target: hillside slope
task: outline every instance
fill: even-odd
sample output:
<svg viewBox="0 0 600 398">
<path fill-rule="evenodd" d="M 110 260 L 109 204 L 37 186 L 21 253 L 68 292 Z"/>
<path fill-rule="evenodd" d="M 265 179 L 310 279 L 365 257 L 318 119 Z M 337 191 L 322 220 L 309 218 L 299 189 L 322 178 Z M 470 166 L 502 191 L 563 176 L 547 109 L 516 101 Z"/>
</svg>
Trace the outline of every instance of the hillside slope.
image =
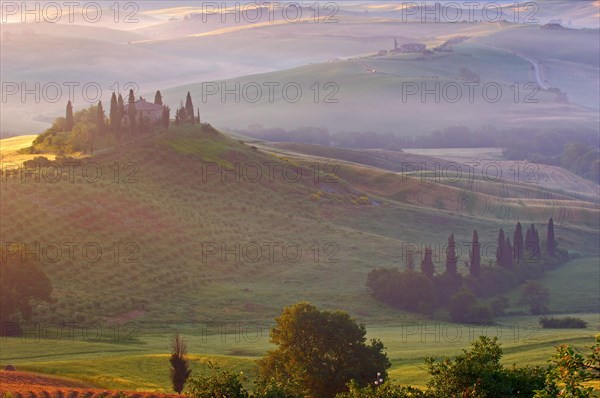
<svg viewBox="0 0 600 398">
<path fill-rule="evenodd" d="M 402 253 L 407 244 L 443 246 L 450 232 L 454 232 L 461 247 L 469 241 L 473 229 L 478 229 L 481 242 L 494 243 L 499 226 L 513 227 L 517 219 L 525 223 L 535 222 L 543 231 L 546 220 L 554 215 L 559 243 L 570 250 L 596 255 L 598 205 L 589 202 L 553 196 L 538 198 L 511 198 L 512 185 L 500 190 L 470 190 L 352 163 L 319 161 L 314 158 L 276 156 L 231 139 L 210 128 L 180 127 L 140 138 L 128 144 L 98 153 L 75 167 L 72 180 L 66 174 L 56 183 L 41 175 L 39 183 L 30 175 L 25 182 L 17 176 L 3 179 L 0 234 L 6 248 L 19 253 L 33 251 L 53 281 L 55 302 L 37 307 L 38 319 L 64 322 L 94 320 L 113 322 L 132 319 L 149 325 L 243 319 L 269 320 L 285 305 L 306 299 L 328 308 L 341 308 L 369 320 L 394 317 L 395 311 L 376 303 L 367 293 L 363 283 L 370 268 L 381 266 L 403 266 Z M 441 256 L 436 266 L 443 267 Z"/>
</svg>

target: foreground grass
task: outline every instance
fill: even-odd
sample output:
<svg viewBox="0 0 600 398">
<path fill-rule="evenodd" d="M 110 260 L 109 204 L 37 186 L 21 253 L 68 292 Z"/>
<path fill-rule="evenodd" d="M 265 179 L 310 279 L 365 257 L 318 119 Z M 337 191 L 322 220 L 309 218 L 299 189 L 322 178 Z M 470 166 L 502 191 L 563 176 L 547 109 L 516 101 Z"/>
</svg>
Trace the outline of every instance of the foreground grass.
<svg viewBox="0 0 600 398">
<path fill-rule="evenodd" d="M 536 317 L 527 316 L 502 318 L 497 325 L 487 326 L 462 325 L 439 322 L 399 322 L 387 324 L 367 325 L 369 338 L 380 338 L 384 343 L 392 364 L 389 374 L 391 378 L 403 384 L 425 386 L 429 378 L 423 360 L 428 356 L 450 356 L 458 354 L 480 335 L 498 336 L 504 349 L 504 364 L 509 365 L 545 365 L 558 344 L 567 343 L 583 350 L 593 343 L 593 335 L 599 330 L 600 322 L 595 314 L 581 315 L 588 323 L 588 329 L 566 330 L 540 329 Z M 103 342 L 85 341 L 80 337 L 51 340 L 42 338 L 35 342 L 33 335 L 23 338 L 7 338 L 2 341 L 1 365 L 14 364 L 18 369 L 68 377 L 91 383 L 102 388 L 168 392 L 170 388 L 168 355 L 170 333 L 155 331 L 142 332 L 135 341 L 123 342 Z M 250 388 L 257 369 L 256 361 L 271 347 L 268 337 L 268 330 L 271 325 L 226 325 L 232 333 L 220 333 L 217 325 L 180 326 L 188 344 L 193 372 L 197 375 L 208 371 L 209 361 L 222 367 L 248 376 L 246 383 Z"/>
</svg>

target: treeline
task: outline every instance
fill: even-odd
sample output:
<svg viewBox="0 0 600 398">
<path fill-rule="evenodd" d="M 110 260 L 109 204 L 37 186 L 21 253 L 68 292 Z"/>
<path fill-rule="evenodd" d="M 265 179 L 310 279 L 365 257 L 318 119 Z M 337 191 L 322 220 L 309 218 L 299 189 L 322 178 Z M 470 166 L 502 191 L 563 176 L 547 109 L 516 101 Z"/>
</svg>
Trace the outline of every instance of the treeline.
<svg viewBox="0 0 600 398">
<path fill-rule="evenodd" d="M 299 142 L 354 149 L 384 149 L 400 151 L 405 148 L 470 148 L 493 147 L 503 148 L 504 157 L 508 160 L 526 160 L 530 162 L 564 167 L 578 175 L 600 183 L 600 160 L 598 131 L 577 129 L 550 130 L 542 131 L 538 129 L 520 128 L 498 130 L 492 126 L 484 126 L 478 130 L 463 126 L 456 126 L 434 131 L 430 134 L 413 137 L 399 136 L 392 133 L 360 132 L 342 132 L 330 133 L 326 128 L 304 127 L 293 130 L 286 130 L 279 128 L 266 129 L 259 125 L 255 125 L 246 130 L 234 130 L 238 133 L 269 141 L 292 142 Z"/>
<path fill-rule="evenodd" d="M 480 304 L 478 298 L 494 296 L 527 282 L 523 291 L 522 304 L 527 304 L 533 314 L 539 314 L 547 311 L 548 294 L 543 287 L 531 281 L 541 277 L 546 270 L 554 268 L 568 260 L 568 252 L 559 248 L 555 238 L 553 218 L 548 223 L 545 245 L 541 243 L 538 231 L 533 224 L 523 233 L 522 224 L 517 224 L 511 238 L 500 228 L 498 235 L 495 266 L 484 266 L 481 262 L 481 247 L 477 231 L 474 231 L 469 251 L 469 260 L 464 262 L 468 272 L 467 276 L 458 272 L 459 257 L 456 252 L 456 245 L 454 234 L 450 235 L 445 251 L 446 256 L 444 272 L 436 274 L 431 246 L 424 249 L 419 272 L 415 270 L 414 253 L 406 253 L 406 270 L 402 271 L 398 268 L 378 268 L 371 271 L 368 275 L 366 283 L 373 297 L 393 307 L 406 311 L 430 314 L 437 308 L 446 308 L 454 322 L 491 322 L 495 316 L 502 315 L 508 307 L 508 299 L 498 296 L 489 304 Z"/>
<path fill-rule="evenodd" d="M 252 125 L 245 129 L 232 130 L 238 133 L 270 141 L 293 142 L 301 142 L 354 149 L 384 149 L 403 148 L 465 148 L 498 147 L 506 148 L 510 151 L 515 150 L 513 156 L 519 155 L 524 159 L 530 154 L 539 154 L 545 156 L 556 156 L 562 153 L 565 145 L 574 142 L 580 142 L 592 147 L 598 148 L 598 131 L 577 129 L 549 130 L 544 131 L 532 128 L 517 128 L 500 130 L 493 126 L 483 126 L 477 129 L 473 129 L 465 126 L 452 126 L 426 134 L 415 136 L 403 136 L 393 133 L 363 132 L 354 132 L 340 131 L 333 133 L 323 127 L 302 127 L 291 130 L 287 130 L 280 128 L 265 128 L 260 125 Z"/>
</svg>

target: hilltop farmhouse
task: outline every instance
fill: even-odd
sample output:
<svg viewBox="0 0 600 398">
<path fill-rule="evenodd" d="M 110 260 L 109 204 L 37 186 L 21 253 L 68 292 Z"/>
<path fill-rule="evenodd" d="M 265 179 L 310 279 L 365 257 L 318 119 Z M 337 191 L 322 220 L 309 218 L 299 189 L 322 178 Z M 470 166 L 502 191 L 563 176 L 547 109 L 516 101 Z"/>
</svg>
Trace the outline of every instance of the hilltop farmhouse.
<svg viewBox="0 0 600 398">
<path fill-rule="evenodd" d="M 140 99 L 134 102 L 135 109 L 138 114 L 142 113 L 141 114 L 144 119 L 149 121 L 154 124 L 160 122 L 162 118 L 163 108 L 164 106 L 148 102 L 144 98 L 140 97 Z M 127 116 L 129 109 L 129 104 L 125 104 L 125 113 L 124 117 L 128 117 Z"/>
</svg>

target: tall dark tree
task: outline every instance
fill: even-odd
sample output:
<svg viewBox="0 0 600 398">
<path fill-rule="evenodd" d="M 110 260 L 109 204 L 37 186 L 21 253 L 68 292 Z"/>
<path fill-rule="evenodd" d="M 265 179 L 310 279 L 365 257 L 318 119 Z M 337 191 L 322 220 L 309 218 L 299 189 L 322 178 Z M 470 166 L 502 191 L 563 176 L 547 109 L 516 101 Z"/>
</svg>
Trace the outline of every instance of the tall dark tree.
<svg viewBox="0 0 600 398">
<path fill-rule="evenodd" d="M 103 108 L 102 102 L 100 101 L 99 101 L 97 106 L 96 125 L 96 131 L 98 136 L 103 136 L 105 133 L 105 114 Z"/>
<path fill-rule="evenodd" d="M 128 100 L 128 110 L 129 126 L 130 134 L 134 133 L 137 131 L 136 124 L 136 117 L 137 113 L 135 105 L 135 97 L 133 89 L 130 89 Z"/>
<path fill-rule="evenodd" d="M 539 231 L 535 229 L 533 225 L 532 224 L 532 228 L 534 228 L 533 235 L 533 237 L 535 245 L 536 254 L 536 258 L 538 261 L 541 257 L 541 245 L 539 235 Z"/>
<path fill-rule="evenodd" d="M 110 127 L 112 132 L 119 136 L 121 128 L 121 114 L 119 110 L 119 106 L 116 95 L 113 91 L 111 98 L 109 118 L 110 116 Z"/>
<path fill-rule="evenodd" d="M 527 228 L 525 236 L 523 251 L 523 262 L 530 262 L 532 257 L 532 253 L 531 249 L 532 245 L 531 228 Z"/>
<path fill-rule="evenodd" d="M 478 238 L 478 233 L 475 229 L 473 233 L 472 244 L 469 259 L 470 267 L 469 265 L 470 274 L 475 277 L 477 277 L 480 275 L 481 267 L 481 261 L 480 244 Z"/>
<path fill-rule="evenodd" d="M 407 269 L 410 271 L 414 271 L 415 266 L 414 265 L 414 254 L 412 251 L 408 251 L 410 252 L 407 252 L 406 257 Z"/>
<path fill-rule="evenodd" d="M 507 268 L 512 268 L 514 264 L 513 259 L 514 255 L 513 252 L 513 248 L 510 241 L 510 239 L 507 235 L 506 240 L 505 249 L 507 250 L 507 254 L 505 257 L 503 256 L 504 263 L 504 267 Z"/>
<path fill-rule="evenodd" d="M 554 231 L 554 227 L 553 218 L 550 218 L 548 223 L 547 234 L 547 254 L 552 257 L 556 256 L 555 255 L 556 244 Z"/>
<path fill-rule="evenodd" d="M 163 127 L 168 128 L 169 128 L 170 120 L 170 107 L 163 105 L 162 116 L 162 123 Z"/>
<path fill-rule="evenodd" d="M 185 384 L 191 373 L 187 357 L 187 345 L 179 333 L 176 333 L 171 343 L 172 352 L 170 357 L 171 369 L 170 375 L 173 388 L 174 391 L 179 394 L 183 391 Z"/>
<path fill-rule="evenodd" d="M 453 232 L 448 239 L 448 245 L 446 251 L 446 272 L 449 274 L 457 274 L 457 266 L 458 260 L 456 252 L 456 246 Z"/>
<path fill-rule="evenodd" d="M 526 233 L 524 252 L 524 256 L 525 262 L 535 262 L 539 261 L 540 257 L 540 247 L 539 236 L 538 232 L 535 228 L 534 224 L 531 224 Z"/>
<path fill-rule="evenodd" d="M 425 249 L 425 253 L 421 263 L 421 272 L 429 278 L 433 278 L 434 274 L 434 271 L 433 256 L 431 247 Z"/>
<path fill-rule="evenodd" d="M 66 107 L 65 130 L 66 131 L 68 132 L 72 130 L 74 125 L 73 108 L 70 100 L 69 100 Z"/>
<path fill-rule="evenodd" d="M 138 131 L 141 133 L 145 133 L 146 131 L 145 121 L 144 120 L 143 113 L 144 112 L 140 111 L 138 113 Z"/>
<path fill-rule="evenodd" d="M 506 255 L 507 250 L 506 247 L 506 240 L 503 229 L 500 229 L 499 232 L 497 241 L 497 245 L 496 262 L 498 266 L 503 267 L 505 266 L 505 262 L 504 258 Z"/>
<path fill-rule="evenodd" d="M 154 104 L 159 105 L 163 105 L 162 98 L 162 96 L 159 90 L 158 89 L 155 95 Z"/>
<path fill-rule="evenodd" d="M 192 124 L 194 124 L 194 108 L 190 92 L 188 92 L 186 97 L 186 101 L 185 106 L 186 116 L 188 117 Z"/>
<path fill-rule="evenodd" d="M 125 116 L 126 112 L 125 111 L 124 101 L 122 96 L 119 92 L 117 103 L 118 103 L 118 109 L 121 116 L 121 117 Z"/>
<path fill-rule="evenodd" d="M 522 225 L 518 222 L 513 236 L 514 252 L 514 262 L 517 264 L 523 261 L 524 251 L 524 241 L 522 229 Z"/>
<path fill-rule="evenodd" d="M 197 108 L 197 123 L 200 124 L 200 110 L 201 109 Z"/>
</svg>

